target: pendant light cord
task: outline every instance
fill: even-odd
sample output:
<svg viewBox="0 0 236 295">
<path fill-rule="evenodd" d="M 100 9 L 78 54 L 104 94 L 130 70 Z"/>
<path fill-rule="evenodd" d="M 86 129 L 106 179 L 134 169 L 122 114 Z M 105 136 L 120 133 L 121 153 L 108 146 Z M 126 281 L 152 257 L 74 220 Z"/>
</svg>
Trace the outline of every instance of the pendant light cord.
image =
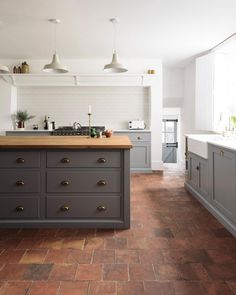
<svg viewBox="0 0 236 295">
<path fill-rule="evenodd" d="M 113 21 L 113 50 L 115 54 L 116 52 L 116 45 L 117 31 L 116 23 L 117 22 Z"/>
<path fill-rule="evenodd" d="M 55 53 L 57 53 L 57 23 L 54 23 L 54 45 Z"/>
</svg>

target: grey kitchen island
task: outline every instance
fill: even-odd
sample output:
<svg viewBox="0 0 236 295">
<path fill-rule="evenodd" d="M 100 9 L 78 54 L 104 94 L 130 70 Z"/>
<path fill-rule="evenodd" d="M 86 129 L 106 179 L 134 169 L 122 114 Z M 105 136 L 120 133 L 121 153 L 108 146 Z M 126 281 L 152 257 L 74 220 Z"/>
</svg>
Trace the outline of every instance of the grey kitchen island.
<svg viewBox="0 0 236 295">
<path fill-rule="evenodd" d="M 0 227 L 71 227 L 102 228 L 129 228 L 130 224 L 130 151 L 132 144 L 127 136 L 113 136 L 109 138 L 91 138 L 84 136 L 77 137 L 71 136 L 63 137 L 41 136 L 10 137 L 0 136 Z"/>
</svg>

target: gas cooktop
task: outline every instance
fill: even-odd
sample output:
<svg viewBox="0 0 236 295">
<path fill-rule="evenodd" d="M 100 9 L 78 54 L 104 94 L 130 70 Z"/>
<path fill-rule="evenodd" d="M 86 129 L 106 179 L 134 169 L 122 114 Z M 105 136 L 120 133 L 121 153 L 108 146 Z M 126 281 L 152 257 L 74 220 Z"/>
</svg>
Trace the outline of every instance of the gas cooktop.
<svg viewBox="0 0 236 295">
<path fill-rule="evenodd" d="M 89 134 L 89 126 L 82 126 L 81 128 L 77 129 L 75 129 L 71 126 L 62 126 L 52 131 L 52 135 L 57 136 L 88 136 Z M 95 128 L 96 132 L 102 131 L 103 133 L 105 130 L 105 126 L 93 126 L 90 128 Z"/>
</svg>

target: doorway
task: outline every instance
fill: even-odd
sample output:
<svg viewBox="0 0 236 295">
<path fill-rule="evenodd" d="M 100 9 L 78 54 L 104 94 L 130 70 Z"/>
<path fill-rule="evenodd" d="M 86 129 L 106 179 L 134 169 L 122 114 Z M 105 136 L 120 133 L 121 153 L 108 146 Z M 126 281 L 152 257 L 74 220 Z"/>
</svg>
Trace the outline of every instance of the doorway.
<svg viewBox="0 0 236 295">
<path fill-rule="evenodd" d="M 177 163 L 177 158 L 178 140 L 177 142 L 178 119 L 163 119 L 162 122 L 162 159 L 164 163 Z"/>
</svg>

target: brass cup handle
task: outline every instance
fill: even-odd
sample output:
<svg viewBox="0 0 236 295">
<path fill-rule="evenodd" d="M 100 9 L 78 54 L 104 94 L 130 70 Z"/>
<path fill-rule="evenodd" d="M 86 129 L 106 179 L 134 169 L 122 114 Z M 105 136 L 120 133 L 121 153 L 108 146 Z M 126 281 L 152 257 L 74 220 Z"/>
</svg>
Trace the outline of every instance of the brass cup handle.
<svg viewBox="0 0 236 295">
<path fill-rule="evenodd" d="M 22 180 L 18 180 L 17 182 L 16 180 L 16 185 L 19 186 L 23 186 L 25 184 Z"/>
<path fill-rule="evenodd" d="M 220 156 L 224 156 L 224 151 L 222 149 L 220 152 Z"/>
<path fill-rule="evenodd" d="M 106 159 L 104 158 L 100 158 L 96 161 L 99 163 L 106 163 Z"/>
<path fill-rule="evenodd" d="M 107 209 L 105 205 L 100 205 L 96 208 L 98 209 L 96 210 L 101 212 L 102 211 L 106 211 Z"/>
<path fill-rule="evenodd" d="M 21 158 L 17 158 L 16 161 L 18 163 L 24 163 L 25 161 L 25 159 Z"/>
<path fill-rule="evenodd" d="M 60 160 L 62 161 L 60 162 L 65 163 L 70 163 L 70 159 L 68 158 L 64 158 Z"/>
<path fill-rule="evenodd" d="M 62 212 L 66 212 L 69 211 L 69 206 L 65 205 L 64 205 L 60 207 L 60 209 Z"/>
<path fill-rule="evenodd" d="M 106 181 L 104 180 L 99 180 L 97 183 L 97 185 L 102 186 L 106 185 Z"/>
<path fill-rule="evenodd" d="M 66 186 L 67 186 L 71 183 L 69 181 L 65 180 L 63 181 L 61 181 L 61 185 Z"/>
<path fill-rule="evenodd" d="M 14 209 L 18 212 L 20 212 L 24 211 L 24 207 L 22 206 L 18 206 Z"/>
</svg>

